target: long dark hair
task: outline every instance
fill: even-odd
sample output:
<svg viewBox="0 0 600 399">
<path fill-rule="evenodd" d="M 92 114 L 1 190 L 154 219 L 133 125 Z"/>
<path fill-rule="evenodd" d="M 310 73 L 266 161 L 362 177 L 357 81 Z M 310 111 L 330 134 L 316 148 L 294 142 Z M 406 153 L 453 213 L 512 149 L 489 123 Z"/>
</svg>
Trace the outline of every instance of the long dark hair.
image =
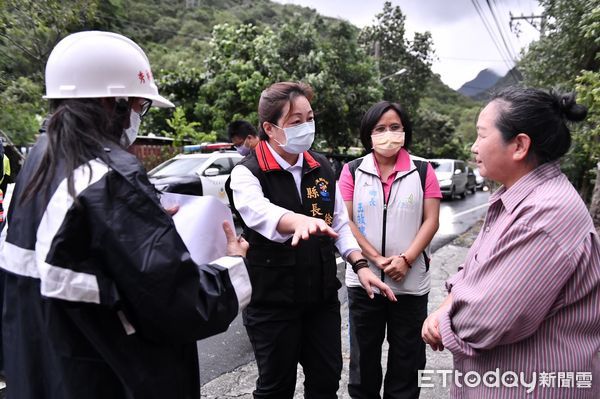
<svg viewBox="0 0 600 399">
<path fill-rule="evenodd" d="M 47 196 L 49 186 L 56 173 L 60 162 L 67 176 L 67 185 L 68 193 L 73 197 L 76 204 L 78 204 L 75 191 L 73 175 L 75 169 L 95 158 L 108 162 L 105 149 L 107 141 L 118 143 L 125 127 L 129 120 L 130 106 L 127 100 L 116 101 L 112 98 L 98 99 L 70 99 L 52 100 L 51 105 L 52 113 L 47 124 L 47 145 L 35 172 L 27 184 L 23 197 L 24 202 L 37 192 L 44 192 Z"/>
</svg>

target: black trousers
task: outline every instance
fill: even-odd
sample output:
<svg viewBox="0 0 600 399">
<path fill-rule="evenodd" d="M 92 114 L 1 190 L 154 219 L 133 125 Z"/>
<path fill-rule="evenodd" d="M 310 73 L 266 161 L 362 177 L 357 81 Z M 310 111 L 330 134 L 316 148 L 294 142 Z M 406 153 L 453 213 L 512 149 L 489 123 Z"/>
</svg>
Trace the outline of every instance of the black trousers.
<svg viewBox="0 0 600 399">
<path fill-rule="evenodd" d="M 389 345 L 387 368 L 384 383 L 384 398 L 405 399 L 419 398 L 418 376 L 417 371 L 424 368 L 426 363 L 425 344 L 421 337 L 421 329 L 427 314 L 428 293 L 422 296 L 396 295 L 398 301 L 394 303 L 379 295 L 375 295 L 375 299 L 370 299 L 362 287 L 348 287 L 350 342 L 350 363 L 348 391 L 352 399 L 380 398 L 382 379 L 381 357 L 383 340 L 387 330 L 387 338 Z"/>
<path fill-rule="evenodd" d="M 253 348 L 259 372 L 254 398 L 267 398 L 280 399 L 293 398 L 296 383 L 297 365 L 301 363 L 305 377 L 304 386 L 305 392 L 304 397 L 310 399 L 333 399 L 337 397 L 342 366 L 341 347 L 341 328 L 340 305 L 337 299 L 333 302 L 307 306 L 285 307 L 272 307 L 248 306 L 243 313 L 245 326 Z"/>
</svg>

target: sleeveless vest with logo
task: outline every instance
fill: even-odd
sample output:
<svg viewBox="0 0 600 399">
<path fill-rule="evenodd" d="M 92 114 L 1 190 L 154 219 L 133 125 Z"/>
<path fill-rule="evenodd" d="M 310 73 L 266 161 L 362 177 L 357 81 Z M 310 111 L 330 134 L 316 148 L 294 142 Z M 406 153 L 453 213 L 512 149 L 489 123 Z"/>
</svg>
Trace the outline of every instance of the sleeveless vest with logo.
<svg viewBox="0 0 600 399">
<path fill-rule="evenodd" d="M 248 269 L 253 289 L 250 305 L 264 304 L 277 305 L 287 305 L 306 304 L 337 300 L 337 290 L 342 286 L 336 275 L 337 269 L 334 242 L 333 238 L 321 236 L 312 236 L 307 240 L 301 240 L 296 247 L 291 247 L 291 239 L 283 243 L 270 241 L 257 232 L 247 227 L 240 216 L 244 230 L 244 235 L 250 246 L 247 253 Z M 264 196 L 274 204 L 300 214 L 323 219 L 331 227 L 333 220 L 335 197 L 335 176 L 326 158 L 311 151 L 304 152 L 301 185 L 301 198 L 299 198 L 295 182 L 291 173 L 281 168 L 267 147 L 266 142 L 261 141 L 254 151 L 241 161 L 240 165 L 247 167 L 260 182 Z M 231 190 L 227 187 L 232 209 L 237 213 Z"/>
</svg>

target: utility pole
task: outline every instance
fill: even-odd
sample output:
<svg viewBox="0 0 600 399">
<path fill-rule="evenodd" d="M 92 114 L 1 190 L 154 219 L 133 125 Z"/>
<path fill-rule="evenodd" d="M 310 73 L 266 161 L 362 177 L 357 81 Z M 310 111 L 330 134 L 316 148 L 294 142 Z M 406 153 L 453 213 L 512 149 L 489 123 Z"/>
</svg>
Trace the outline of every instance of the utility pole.
<svg viewBox="0 0 600 399">
<path fill-rule="evenodd" d="M 376 40 L 373 46 L 374 52 L 374 57 L 378 62 L 380 58 L 380 44 L 379 40 Z"/>
<path fill-rule="evenodd" d="M 517 21 L 524 20 L 540 32 L 540 35 L 543 36 L 545 32 L 546 21 L 546 17 L 544 14 L 540 15 L 530 15 L 528 16 L 521 14 L 521 16 L 513 16 L 511 11 L 509 12 L 510 18 L 509 26 L 512 31 L 519 37 L 520 33 L 520 21 L 513 25 L 513 21 Z"/>
</svg>

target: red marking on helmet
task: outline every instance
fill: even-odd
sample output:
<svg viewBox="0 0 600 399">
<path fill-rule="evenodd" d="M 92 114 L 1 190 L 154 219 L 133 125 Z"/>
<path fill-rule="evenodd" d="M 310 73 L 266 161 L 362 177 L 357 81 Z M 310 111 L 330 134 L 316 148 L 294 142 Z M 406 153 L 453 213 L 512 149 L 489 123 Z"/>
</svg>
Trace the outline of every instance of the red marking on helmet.
<svg viewBox="0 0 600 399">
<path fill-rule="evenodd" d="M 145 84 L 145 76 L 143 71 L 139 71 L 138 76 L 137 74 L 139 81 L 140 79 L 140 83 Z"/>
</svg>

